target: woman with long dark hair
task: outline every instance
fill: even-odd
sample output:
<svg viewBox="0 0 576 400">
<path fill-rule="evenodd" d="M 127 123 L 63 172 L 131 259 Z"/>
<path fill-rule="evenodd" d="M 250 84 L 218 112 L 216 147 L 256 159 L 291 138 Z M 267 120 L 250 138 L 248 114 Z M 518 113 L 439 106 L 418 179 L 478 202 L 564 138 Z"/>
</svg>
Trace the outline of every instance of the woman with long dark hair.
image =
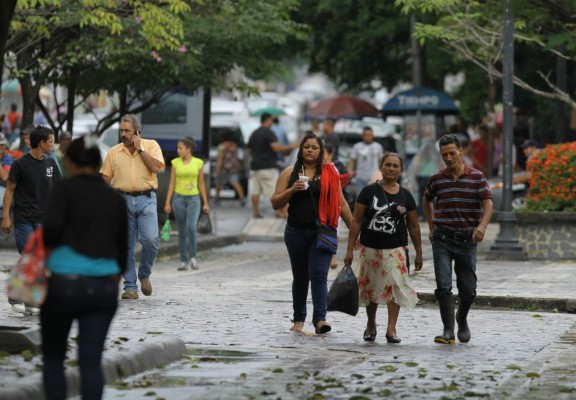
<svg viewBox="0 0 576 400">
<path fill-rule="evenodd" d="M 294 311 L 291 332 L 301 332 L 307 315 L 306 306 L 309 284 L 311 288 L 313 305 L 313 315 L 312 320 L 316 333 L 328 333 L 332 327 L 326 322 L 327 302 L 327 276 L 332 258 L 332 254 L 317 247 L 316 223 L 328 225 L 336 229 L 340 215 L 348 227 L 351 222 L 352 215 L 342 193 L 338 172 L 332 163 L 324 163 L 324 147 L 321 139 L 312 134 L 307 134 L 301 141 L 295 165 L 287 167 L 281 174 L 277 182 L 275 192 L 271 200 L 273 208 L 277 210 L 288 204 L 288 217 L 284 237 L 291 264 L 293 276 L 292 293 Z"/>
</svg>

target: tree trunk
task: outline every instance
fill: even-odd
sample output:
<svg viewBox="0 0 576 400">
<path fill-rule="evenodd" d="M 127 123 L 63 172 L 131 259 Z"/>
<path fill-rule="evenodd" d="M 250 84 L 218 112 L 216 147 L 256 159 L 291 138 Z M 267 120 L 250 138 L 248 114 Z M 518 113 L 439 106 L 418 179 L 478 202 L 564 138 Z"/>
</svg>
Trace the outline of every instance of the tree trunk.
<svg viewBox="0 0 576 400">
<path fill-rule="evenodd" d="M 119 94 L 119 111 L 120 117 L 121 117 L 127 114 L 128 109 L 127 96 L 127 89 L 125 86 L 122 91 Z"/>
<path fill-rule="evenodd" d="M 2 80 L 2 76 L 4 69 L 4 61 L 9 30 L 11 20 L 13 16 L 17 2 L 17 0 L 2 0 L 0 3 L 0 83 Z"/>
<path fill-rule="evenodd" d="M 555 102 L 555 126 L 554 143 L 560 143 L 565 141 L 568 127 L 567 120 L 566 105 L 563 101 L 557 100 Z M 566 59 L 556 56 L 556 84 L 559 89 L 564 92 L 567 92 L 567 66 Z"/>
<path fill-rule="evenodd" d="M 22 103 L 23 105 L 22 109 L 21 132 L 33 124 L 34 108 L 35 97 L 37 93 L 31 79 L 30 74 L 25 74 L 18 78 L 21 88 Z M 32 55 L 29 50 L 23 50 L 18 55 L 16 60 L 18 69 L 23 70 L 29 65 Z M 25 143 L 21 139 L 20 144 L 20 150 L 23 150 Z"/>
<path fill-rule="evenodd" d="M 67 88 L 67 99 L 66 130 L 73 135 L 73 130 L 75 103 L 75 97 L 76 87 L 78 76 L 78 72 L 76 68 L 72 67 L 70 71 L 69 80 Z"/>
</svg>

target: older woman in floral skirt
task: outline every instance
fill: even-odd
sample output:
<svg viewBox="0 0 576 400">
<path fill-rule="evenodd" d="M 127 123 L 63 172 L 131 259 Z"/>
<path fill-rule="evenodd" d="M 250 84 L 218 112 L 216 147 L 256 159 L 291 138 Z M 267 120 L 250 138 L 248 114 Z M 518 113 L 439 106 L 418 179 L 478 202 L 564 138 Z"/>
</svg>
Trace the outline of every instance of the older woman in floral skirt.
<svg viewBox="0 0 576 400">
<path fill-rule="evenodd" d="M 416 293 L 409 280 L 408 238 L 408 232 L 416 252 L 414 263 L 416 272 L 421 270 L 423 263 L 420 230 L 416 210 L 416 203 L 410 192 L 399 185 L 398 180 L 403 170 L 403 162 L 399 155 L 387 152 L 382 159 L 380 166 L 382 179 L 364 187 L 358 196 L 355 207 L 353 220 L 349 232 L 347 252 L 343 262 L 347 266 L 352 264 L 354 246 L 359 236 L 361 245 L 359 261 L 360 265 L 358 280 L 361 305 L 366 306 L 368 321 L 363 337 L 365 341 L 374 341 L 377 335 L 376 322 L 376 312 L 379 304 L 386 304 L 388 309 L 388 319 L 386 338 L 388 343 L 400 343 L 401 339 L 397 336 L 396 324 L 401 306 L 412 310 L 417 302 Z"/>
</svg>

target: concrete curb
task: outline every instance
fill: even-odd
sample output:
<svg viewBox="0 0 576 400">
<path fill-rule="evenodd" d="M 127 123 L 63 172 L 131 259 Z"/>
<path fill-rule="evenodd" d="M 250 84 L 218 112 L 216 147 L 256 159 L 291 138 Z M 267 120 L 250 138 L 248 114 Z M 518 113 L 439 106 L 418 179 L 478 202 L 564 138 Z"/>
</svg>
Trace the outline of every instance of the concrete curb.
<svg viewBox="0 0 576 400">
<path fill-rule="evenodd" d="M 535 298 L 516 296 L 478 295 L 473 303 L 477 306 L 503 308 L 522 310 L 542 310 L 550 312 L 567 313 L 576 313 L 576 299 L 542 298 Z M 420 302 L 435 304 L 437 300 L 434 293 L 418 292 L 418 298 Z M 453 296 L 455 297 L 457 301 L 457 296 Z"/>
<path fill-rule="evenodd" d="M 180 359 L 186 350 L 184 342 L 177 337 L 168 336 L 160 338 L 155 337 L 148 342 L 124 349 L 124 351 L 105 351 L 102 363 L 102 368 L 107 385 L 117 380 L 146 371 L 150 369 L 160 367 Z M 31 399 L 40 400 L 45 399 L 41 373 L 35 373 L 28 376 L 22 377 L 9 388 L 0 388 L 0 400 L 27 400 Z M 68 368 L 66 373 L 68 388 L 68 397 L 79 395 L 80 383 L 78 367 Z"/>
<path fill-rule="evenodd" d="M 243 234 L 233 234 L 235 235 L 214 236 L 216 235 L 203 236 L 199 236 L 197 243 L 197 250 L 202 251 L 209 250 L 213 248 L 225 247 L 231 245 L 241 244 L 247 240 L 247 235 Z M 168 242 L 161 242 L 157 256 L 159 258 L 170 257 L 178 254 L 179 252 L 177 236 L 175 239 Z M 136 253 L 136 257 L 139 257 L 141 249 L 137 247 Z"/>
</svg>

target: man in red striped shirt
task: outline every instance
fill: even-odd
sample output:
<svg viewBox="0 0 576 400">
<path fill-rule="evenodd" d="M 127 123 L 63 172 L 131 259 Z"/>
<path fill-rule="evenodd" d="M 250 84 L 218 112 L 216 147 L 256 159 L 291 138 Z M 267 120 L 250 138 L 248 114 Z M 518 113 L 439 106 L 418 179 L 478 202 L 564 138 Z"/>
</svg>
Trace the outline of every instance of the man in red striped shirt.
<svg viewBox="0 0 576 400">
<path fill-rule="evenodd" d="M 492 195 L 485 176 L 480 170 L 468 167 L 463 162 L 463 148 L 457 136 L 449 134 L 440 138 L 439 144 L 441 156 L 447 168 L 432 175 L 427 185 L 423 198 L 424 211 L 430 230 L 429 238 L 432 243 L 436 284 L 435 294 L 440 306 L 440 313 L 444 328 L 443 334 L 435 337 L 435 343 L 455 344 L 454 327 L 455 323 L 454 308 L 454 301 L 452 297 L 452 261 L 456 273 L 459 303 L 456 319 L 458 326 L 457 336 L 460 342 L 470 342 L 471 334 L 467 322 L 467 316 L 476 295 L 476 246 L 482 241 L 493 210 Z"/>
</svg>

